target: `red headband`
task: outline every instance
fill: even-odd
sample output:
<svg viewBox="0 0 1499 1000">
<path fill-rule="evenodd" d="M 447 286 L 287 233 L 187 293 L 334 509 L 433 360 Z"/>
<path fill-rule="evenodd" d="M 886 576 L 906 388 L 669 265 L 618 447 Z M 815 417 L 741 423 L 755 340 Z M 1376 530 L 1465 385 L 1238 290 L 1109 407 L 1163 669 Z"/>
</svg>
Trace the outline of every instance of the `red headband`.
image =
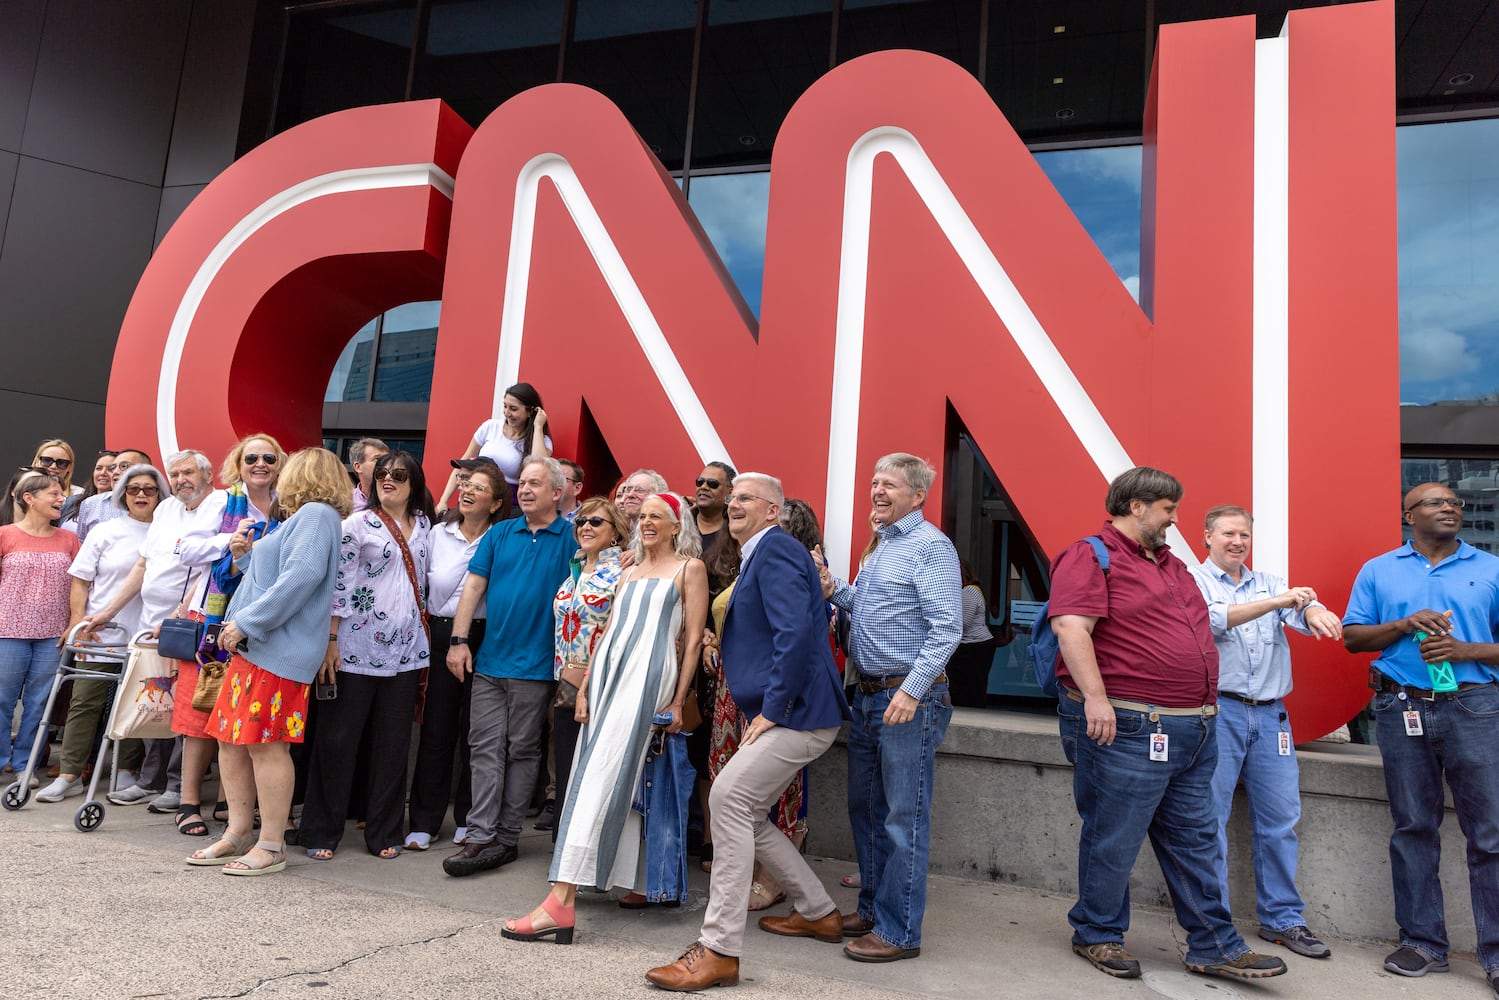
<svg viewBox="0 0 1499 1000">
<path fill-rule="evenodd" d="M 672 510 L 675 518 L 680 522 L 681 516 L 681 501 L 676 497 L 667 493 L 657 493 L 656 497 L 666 503 Z"/>
</svg>

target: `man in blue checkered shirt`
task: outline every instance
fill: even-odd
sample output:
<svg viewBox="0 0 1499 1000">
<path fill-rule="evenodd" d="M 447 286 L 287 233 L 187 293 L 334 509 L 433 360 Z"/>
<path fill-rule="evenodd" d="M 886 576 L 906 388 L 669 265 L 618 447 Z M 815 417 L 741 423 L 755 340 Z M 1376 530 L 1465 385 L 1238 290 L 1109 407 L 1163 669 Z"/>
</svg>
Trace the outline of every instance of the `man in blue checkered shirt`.
<svg viewBox="0 0 1499 1000">
<path fill-rule="evenodd" d="M 923 506 L 936 471 L 916 456 L 896 452 L 878 460 L 871 484 L 872 515 L 879 541 L 853 584 L 833 580 L 823 568 L 825 591 L 836 606 L 852 613 L 850 669 L 857 669 L 848 747 L 850 817 L 862 884 L 856 913 L 844 917 L 845 953 L 857 961 L 884 962 L 919 956 L 925 901 L 935 749 L 942 743 L 952 712 L 945 667 L 961 638 L 961 577 L 958 557 L 950 540 L 923 517 Z"/>
</svg>

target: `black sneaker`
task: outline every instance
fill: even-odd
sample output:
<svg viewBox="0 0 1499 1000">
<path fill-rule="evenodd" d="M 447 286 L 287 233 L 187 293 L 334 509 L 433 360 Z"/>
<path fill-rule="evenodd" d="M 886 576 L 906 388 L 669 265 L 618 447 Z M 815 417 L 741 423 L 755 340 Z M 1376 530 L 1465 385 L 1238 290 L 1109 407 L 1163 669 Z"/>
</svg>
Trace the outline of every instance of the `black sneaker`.
<svg viewBox="0 0 1499 1000">
<path fill-rule="evenodd" d="M 1108 975 L 1119 978 L 1138 978 L 1142 975 L 1140 963 L 1129 954 L 1120 942 L 1107 942 L 1099 944 L 1089 945 L 1072 944 L 1074 953 L 1086 959 L 1098 970 Z"/>
<path fill-rule="evenodd" d="M 549 800 L 538 817 L 533 829 L 541 831 L 551 831 L 555 826 L 555 807 L 553 801 Z"/>
<path fill-rule="evenodd" d="M 518 848 L 514 845 L 503 845 L 496 842 L 478 843 L 470 840 L 460 851 L 444 859 L 442 864 L 445 872 L 451 876 L 461 877 L 500 867 L 516 860 L 518 856 Z"/>
<path fill-rule="evenodd" d="M 1287 967 L 1283 960 L 1277 957 L 1262 955 L 1249 950 L 1236 958 L 1208 965 L 1202 965 L 1187 963 L 1186 967 L 1192 972 L 1215 975 L 1246 981 L 1268 978 L 1287 973 Z"/>
<path fill-rule="evenodd" d="M 1312 958 L 1325 958 L 1331 955 L 1330 948 L 1312 934 L 1306 925 L 1296 925 L 1283 930 L 1274 930 L 1262 926 L 1258 932 L 1260 938 L 1283 946 L 1302 956 Z"/>
<path fill-rule="evenodd" d="M 1429 973 L 1445 973 L 1449 971 L 1449 965 L 1446 958 L 1432 958 L 1408 945 L 1404 945 L 1386 957 L 1383 965 L 1386 970 L 1399 975 L 1410 977 L 1422 977 Z"/>
</svg>

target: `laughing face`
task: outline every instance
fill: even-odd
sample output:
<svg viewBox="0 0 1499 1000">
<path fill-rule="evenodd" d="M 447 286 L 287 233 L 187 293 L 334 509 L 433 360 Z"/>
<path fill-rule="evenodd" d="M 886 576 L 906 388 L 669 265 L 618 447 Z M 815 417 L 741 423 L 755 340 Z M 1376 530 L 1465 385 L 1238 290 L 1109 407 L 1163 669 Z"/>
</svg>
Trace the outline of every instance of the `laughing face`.
<svg viewBox="0 0 1499 1000">
<path fill-rule="evenodd" d="M 672 516 L 672 513 L 666 502 L 653 495 L 645 499 L 641 505 L 638 527 L 642 545 L 647 552 L 663 547 L 667 550 L 674 548 L 676 536 L 680 529 Z"/>
<path fill-rule="evenodd" d="M 270 442 L 263 439 L 256 438 L 247 442 L 242 451 L 239 467 L 240 476 L 247 489 L 255 491 L 273 488 L 279 471 L 278 451 Z"/>
<path fill-rule="evenodd" d="M 901 471 L 876 471 L 871 482 L 871 522 L 880 526 L 893 524 L 923 504 L 927 491 L 912 488 Z"/>
<path fill-rule="evenodd" d="M 1205 540 L 1211 561 L 1237 579 L 1250 552 L 1252 531 L 1248 518 L 1241 515 L 1225 515 L 1217 518 L 1212 529 L 1205 532 Z"/>
</svg>

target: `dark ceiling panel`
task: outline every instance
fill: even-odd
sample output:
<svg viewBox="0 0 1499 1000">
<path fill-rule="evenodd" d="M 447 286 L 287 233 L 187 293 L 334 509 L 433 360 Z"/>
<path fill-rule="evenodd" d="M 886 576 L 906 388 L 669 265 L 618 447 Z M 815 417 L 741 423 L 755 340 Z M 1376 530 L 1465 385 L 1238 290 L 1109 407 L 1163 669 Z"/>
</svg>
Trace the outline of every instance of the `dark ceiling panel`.
<svg viewBox="0 0 1499 1000">
<path fill-rule="evenodd" d="M 0 4 L 0 150 L 20 152 L 25 119 L 31 95 L 45 12 L 45 0 L 15 0 Z"/>
</svg>

